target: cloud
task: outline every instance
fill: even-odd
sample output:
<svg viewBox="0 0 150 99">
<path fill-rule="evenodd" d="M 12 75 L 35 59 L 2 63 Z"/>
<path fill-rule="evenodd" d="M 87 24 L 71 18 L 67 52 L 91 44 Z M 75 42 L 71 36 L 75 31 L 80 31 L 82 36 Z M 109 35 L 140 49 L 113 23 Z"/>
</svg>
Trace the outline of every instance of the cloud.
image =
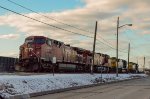
<svg viewBox="0 0 150 99">
<path fill-rule="evenodd" d="M 5 35 L 0 35 L 0 39 L 15 39 L 19 38 L 20 35 L 18 34 L 7 34 Z"/>
<path fill-rule="evenodd" d="M 17 58 L 19 57 L 19 53 L 15 51 L 5 52 L 7 51 L 0 51 L 0 56 L 4 56 Z"/>
<path fill-rule="evenodd" d="M 124 27 L 120 29 L 119 30 L 119 48 L 127 50 L 128 48 L 128 42 L 131 42 L 133 47 L 133 41 L 138 47 L 138 45 L 137 41 L 145 43 L 141 37 L 141 35 L 146 35 L 150 34 L 150 28 L 149 30 L 150 24 L 150 17 L 149 19 L 150 13 L 150 5 L 149 7 L 150 1 L 148 0 L 81 0 L 86 4 L 82 8 L 78 8 L 70 10 L 66 10 L 61 12 L 43 13 L 39 13 L 46 16 L 54 18 L 58 21 L 60 21 L 70 25 L 90 31 L 90 33 L 73 28 L 57 22 L 36 14 L 37 13 L 29 13 L 24 15 L 34 18 L 38 20 L 49 24 L 55 26 L 62 28 L 66 30 L 69 30 L 73 32 L 80 33 L 85 35 L 94 36 L 95 22 L 98 21 L 98 32 L 97 34 L 108 41 L 115 49 L 116 45 L 116 33 L 117 17 L 120 16 L 120 25 L 127 24 L 127 23 L 131 23 L 134 25 L 131 27 Z M 7 25 L 13 27 L 14 27 L 19 31 L 17 32 L 22 32 L 26 34 L 26 36 L 33 35 L 44 35 L 49 37 L 55 39 L 68 43 L 72 44 L 74 46 L 81 46 L 84 48 L 92 50 L 92 47 L 93 39 L 89 39 L 85 37 L 71 33 L 37 22 L 34 21 L 15 14 L 8 14 L 6 15 L 0 16 L 0 25 Z M 111 55 L 114 55 L 114 50 L 107 46 L 101 43 L 98 43 L 98 47 L 99 45 L 102 52 L 107 52 Z M 129 37 L 123 35 L 126 35 L 126 30 L 132 30 L 130 31 L 134 33 L 128 35 Z M 96 38 L 103 42 L 108 43 L 104 41 L 99 37 Z M 124 53 L 120 53 L 120 54 L 121 59 L 124 55 Z M 143 53 L 145 53 L 144 48 L 143 49 Z M 136 54 L 132 55 L 136 57 Z M 150 50 L 150 48 L 147 49 Z M 130 38 L 131 40 L 128 39 Z"/>
</svg>

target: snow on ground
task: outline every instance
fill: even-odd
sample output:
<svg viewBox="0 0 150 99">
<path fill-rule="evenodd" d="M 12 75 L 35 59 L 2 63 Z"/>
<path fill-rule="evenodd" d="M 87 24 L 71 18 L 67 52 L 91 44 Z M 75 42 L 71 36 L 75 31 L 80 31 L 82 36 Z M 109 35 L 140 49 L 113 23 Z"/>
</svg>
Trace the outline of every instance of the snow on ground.
<svg viewBox="0 0 150 99">
<path fill-rule="evenodd" d="M 146 77 L 146 75 L 144 74 L 119 74 L 119 77 L 116 77 L 116 74 L 92 74 L 94 75 L 88 74 L 55 74 L 54 76 L 51 74 L 32 75 L 24 76 L 16 75 L 12 75 L 8 74 L 10 75 L 0 75 L 0 95 L 4 97 L 8 97 L 13 95 L 26 94 L 38 92 L 47 91 L 51 90 L 60 89 L 77 86 L 87 85 L 101 83 L 114 81 L 119 80 L 131 79 L 137 77 Z M 101 75 L 102 77 L 104 79 L 101 79 Z"/>
</svg>

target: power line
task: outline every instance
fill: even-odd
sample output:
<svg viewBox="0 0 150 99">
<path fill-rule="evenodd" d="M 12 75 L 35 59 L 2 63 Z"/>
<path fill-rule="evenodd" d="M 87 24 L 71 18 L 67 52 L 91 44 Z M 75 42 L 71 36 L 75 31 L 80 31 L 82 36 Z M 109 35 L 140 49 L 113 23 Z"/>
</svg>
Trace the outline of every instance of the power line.
<svg viewBox="0 0 150 99">
<path fill-rule="evenodd" d="M 133 44 L 131 45 L 135 45 L 134 42 L 131 42 L 132 41 L 130 37 L 128 35 L 126 31 L 124 31 L 126 32 L 122 34 L 126 34 L 125 35 L 130 42 Z M 136 49 L 136 50 L 133 51 L 137 54 L 140 52 L 137 52 L 137 49 L 136 47 L 131 47 L 131 49 Z M 138 51 L 142 52 L 139 50 L 138 50 Z"/>
<path fill-rule="evenodd" d="M 6 1 L 10 1 L 8 2 L 12 3 L 23 8 L 27 10 L 35 13 L 44 17 L 55 21 L 62 24 L 75 28 L 79 30 L 80 30 L 91 33 L 92 32 L 79 28 L 76 27 L 62 22 L 55 19 L 51 17 L 46 16 L 35 11 L 24 6 L 13 1 L 9 0 Z M 105 41 L 105 42 L 109 44 L 110 47 L 111 44 L 109 42 L 100 36 L 97 37 L 99 37 Z M 91 38 L 91 37 L 90 36 L 90 38 Z M 101 42 L 101 41 L 100 40 L 100 42 Z M 111 47 L 112 49 L 112 46 Z"/>
<path fill-rule="evenodd" d="M 82 31 L 92 33 L 90 31 L 80 28 L 78 28 L 74 26 L 67 24 L 61 21 L 57 20 L 53 17 L 49 17 L 39 13 L 35 11 L 24 6 L 13 1 L 9 0 L 6 1 L 10 1 L 8 2 L 12 3 L 23 8 L 27 10 L 35 13 L 44 17 L 52 20 L 67 26 L 77 29 Z"/>
<path fill-rule="evenodd" d="M 102 36 L 96 35 L 105 41 L 108 45 L 106 46 L 110 46 L 109 47 L 116 50 L 116 47 L 115 49 L 112 45 L 111 47 L 112 44 L 106 40 L 101 37 Z M 119 49 L 120 52 L 128 53 L 123 51 L 125 49 Z"/>
<path fill-rule="evenodd" d="M 38 19 L 32 18 L 30 17 L 15 11 L 9 9 L 2 6 L 0 6 L 0 8 L 1 8 L 14 13 L 27 18 L 38 22 L 49 26 L 52 27 L 62 30 L 68 32 L 78 35 L 84 36 L 89 38 L 93 38 L 93 37 L 86 35 L 74 32 L 73 32 L 69 30 L 58 27 L 44 22 L 42 21 L 36 20 Z M 104 44 L 105 45 L 109 46 L 110 48 L 114 49 L 116 48 L 111 47 L 113 46 L 108 45 L 101 41 L 97 39 L 96 40 Z M 122 52 L 121 50 L 120 52 Z"/>
<path fill-rule="evenodd" d="M 111 42 L 109 42 L 100 36 L 98 34 L 97 36 L 103 40 L 110 45 L 113 45 L 109 43 Z"/>
<path fill-rule="evenodd" d="M 84 36 L 89 38 L 93 38 L 93 37 L 82 34 L 70 31 L 71 30 L 64 29 L 50 24 L 46 23 L 42 21 L 36 20 L 38 19 L 32 18 L 30 17 L 17 12 L 9 9 L 2 6 L 0 6 L 0 8 L 1 8 L 14 13 L 27 18 L 38 22 L 41 23 L 42 23 L 49 26 L 62 30 L 68 32 L 79 35 Z"/>
<path fill-rule="evenodd" d="M 117 49 L 109 45 L 107 45 L 109 48 L 116 50 Z M 106 45 L 103 41 L 102 43 L 101 41 L 97 39 L 98 42 L 101 42 L 101 43 Z M 121 50 L 119 50 L 119 52 L 128 53 Z"/>
</svg>

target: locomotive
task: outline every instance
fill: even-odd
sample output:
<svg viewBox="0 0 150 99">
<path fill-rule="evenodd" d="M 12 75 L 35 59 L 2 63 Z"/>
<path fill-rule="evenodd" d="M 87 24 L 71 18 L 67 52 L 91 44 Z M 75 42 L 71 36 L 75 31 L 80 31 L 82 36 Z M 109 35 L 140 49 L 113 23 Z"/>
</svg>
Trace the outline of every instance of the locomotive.
<svg viewBox="0 0 150 99">
<path fill-rule="evenodd" d="M 133 73 L 138 73 L 139 71 L 138 67 L 140 66 L 136 63 L 130 62 L 129 61 L 128 72 Z"/>
<path fill-rule="evenodd" d="M 24 44 L 20 46 L 19 59 L 18 63 L 15 65 L 15 69 L 16 71 L 31 72 L 55 71 L 58 72 L 62 71 L 69 72 L 90 72 L 91 67 L 93 60 L 92 62 L 92 57 L 93 53 L 89 50 L 83 49 L 84 48 L 74 47 L 63 43 L 63 42 L 48 38 L 49 37 L 39 36 L 30 36 L 26 38 Z M 94 62 L 93 71 L 96 72 L 115 72 L 116 68 L 116 63 L 117 59 L 114 57 L 110 57 L 109 55 L 100 53 L 94 53 Z M 119 66 L 118 67 L 119 72 L 126 71 L 127 71 L 127 63 L 125 60 L 119 59 L 118 58 L 119 63 L 118 61 Z"/>
<path fill-rule="evenodd" d="M 122 73 L 123 72 L 127 72 L 127 61 L 122 59 L 118 59 L 118 72 Z M 116 57 L 113 57 L 109 58 L 109 66 L 111 67 L 111 71 L 114 72 L 116 72 L 117 64 L 117 58 Z"/>
<path fill-rule="evenodd" d="M 44 71 L 50 71 L 53 69 L 56 71 L 62 71 L 60 70 L 69 71 L 73 71 L 77 72 L 78 71 L 88 72 L 90 71 L 90 67 L 92 63 L 92 53 L 91 51 L 76 47 L 73 47 L 69 45 L 67 45 L 62 42 L 52 39 L 42 36 L 30 36 L 26 38 L 24 44 L 20 46 L 19 62 L 16 64 L 15 69 L 17 71 L 31 72 Z M 106 65 L 108 61 L 109 56 L 104 54 L 99 53 L 95 53 L 94 62 L 94 70 L 98 72 L 98 67 L 103 66 L 107 67 Z M 53 62 L 55 59 L 55 65 L 54 62 Z"/>
</svg>

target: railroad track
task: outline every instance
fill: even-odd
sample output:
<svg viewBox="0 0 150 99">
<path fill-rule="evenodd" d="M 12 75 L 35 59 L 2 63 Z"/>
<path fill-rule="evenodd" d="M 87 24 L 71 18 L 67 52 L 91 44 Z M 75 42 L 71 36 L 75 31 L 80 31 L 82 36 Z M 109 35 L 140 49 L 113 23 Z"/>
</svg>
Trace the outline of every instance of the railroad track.
<svg viewBox="0 0 150 99">
<path fill-rule="evenodd" d="M 12 73 L 6 72 L 1 72 L 0 75 L 17 75 L 24 76 L 37 75 L 41 75 L 50 74 L 54 74 L 50 72 L 51 73 L 45 72 L 47 73 L 37 73 L 23 72 L 10 72 Z M 89 74 L 87 73 L 76 73 L 71 72 L 67 73 L 53 73 L 56 74 Z"/>
</svg>

